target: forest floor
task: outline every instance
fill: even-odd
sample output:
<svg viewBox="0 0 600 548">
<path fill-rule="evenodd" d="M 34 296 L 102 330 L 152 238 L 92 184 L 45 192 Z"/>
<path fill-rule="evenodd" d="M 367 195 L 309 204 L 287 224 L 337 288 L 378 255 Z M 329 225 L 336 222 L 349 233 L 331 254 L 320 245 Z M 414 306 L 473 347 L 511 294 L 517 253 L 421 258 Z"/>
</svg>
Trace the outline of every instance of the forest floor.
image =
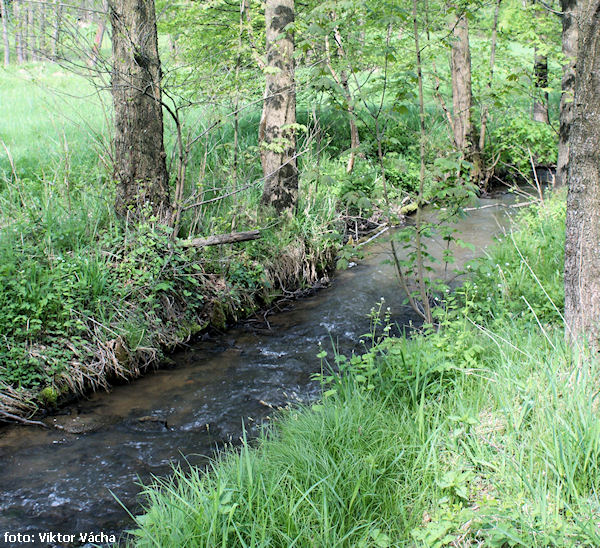
<svg viewBox="0 0 600 548">
<path fill-rule="evenodd" d="M 506 235 L 473 267 L 473 277 L 436 310 L 436 328 L 426 328 L 407 338 L 390 338 L 383 323 L 362 355 L 326 357 L 324 352 L 323 400 L 308 407 L 286 411 L 256 442 L 244 443 L 240 449 L 224 451 L 208 470 L 181 470 L 145 489 L 146 509 L 132 534 L 131 543 L 140 546 L 186 545 L 192 538 L 194 546 L 528 546 L 599 546 L 600 419 L 597 412 L 598 360 L 583 349 L 566 345 L 561 315 L 565 204 L 564 191 L 521 213 L 514 231 Z"/>
</svg>

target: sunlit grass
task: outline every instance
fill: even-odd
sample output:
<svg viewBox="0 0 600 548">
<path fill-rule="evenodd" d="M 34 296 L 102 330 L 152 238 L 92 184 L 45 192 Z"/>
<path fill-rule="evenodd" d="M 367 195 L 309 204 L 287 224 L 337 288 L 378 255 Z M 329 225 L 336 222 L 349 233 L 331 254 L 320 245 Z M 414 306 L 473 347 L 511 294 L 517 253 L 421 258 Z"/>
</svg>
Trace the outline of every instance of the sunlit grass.
<svg viewBox="0 0 600 548">
<path fill-rule="evenodd" d="M 138 546 L 524 546 L 598 546 L 600 535 L 596 525 L 600 512 L 600 420 L 598 416 L 597 385 L 600 363 L 581 349 L 566 344 L 560 319 L 543 309 L 543 301 L 556 298 L 555 267 L 561 263 L 563 241 L 559 236 L 564 214 L 564 197 L 548 199 L 544 208 L 521 217 L 522 231 L 498 244 L 476 269 L 471 284 L 450 301 L 448 311 L 437 311 L 442 328 L 403 339 L 388 338 L 359 357 L 335 356 L 336 373 L 327 373 L 322 402 L 286 412 L 255 442 L 243 441 L 241 448 L 224 451 L 208 470 L 177 468 L 173 476 L 146 488 L 146 512 L 138 518 L 130 542 Z M 487 273 L 503 258 L 503 275 L 495 278 L 497 293 L 490 289 Z M 531 300 L 532 312 L 523 299 Z"/>
</svg>

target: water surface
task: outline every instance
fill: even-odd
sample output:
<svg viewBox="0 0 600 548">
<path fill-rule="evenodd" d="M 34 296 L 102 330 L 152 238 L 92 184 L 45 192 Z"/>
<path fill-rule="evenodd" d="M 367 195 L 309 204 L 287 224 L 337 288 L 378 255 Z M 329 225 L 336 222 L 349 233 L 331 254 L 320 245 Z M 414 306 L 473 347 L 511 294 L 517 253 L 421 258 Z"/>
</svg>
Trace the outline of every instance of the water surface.
<svg viewBox="0 0 600 548">
<path fill-rule="evenodd" d="M 113 492 L 133 512 L 139 512 L 139 482 L 148 482 L 152 475 L 166 475 L 174 463 L 204 464 L 215 448 L 240 437 L 243 422 L 251 435 L 256 434 L 258 424 L 272 415 L 275 407 L 313 400 L 319 396 L 319 388 L 310 376 L 321 368 L 316 353 L 333 343 L 345 352 L 358 348 L 359 338 L 369 330 L 369 311 L 383 298 L 400 326 L 416 319 L 415 314 L 403 304 L 403 299 L 389 255 L 389 245 L 383 236 L 367 247 L 365 258 L 351 269 L 337 273 L 330 287 L 292 305 L 289 310 L 269 316 L 268 323 L 247 322 L 223 334 L 200 341 L 174 356 L 176 368 L 158 370 L 129 384 L 115 387 L 110 393 L 100 392 L 63 410 L 59 416 L 48 419 L 62 425 L 69 431 L 22 426 L 11 426 L 0 429 L 0 536 L 6 531 L 36 534 L 47 531 L 68 534 L 92 531 L 118 534 L 131 525 L 131 519 L 114 497 Z M 457 267 L 480 254 L 507 221 L 505 204 L 511 199 L 506 197 L 479 200 L 478 206 L 492 206 L 472 212 L 457 223 L 462 238 L 475 246 L 475 251 L 462 247 L 456 250 Z M 440 256 L 444 243 L 438 238 L 429 242 L 431 251 Z"/>
</svg>

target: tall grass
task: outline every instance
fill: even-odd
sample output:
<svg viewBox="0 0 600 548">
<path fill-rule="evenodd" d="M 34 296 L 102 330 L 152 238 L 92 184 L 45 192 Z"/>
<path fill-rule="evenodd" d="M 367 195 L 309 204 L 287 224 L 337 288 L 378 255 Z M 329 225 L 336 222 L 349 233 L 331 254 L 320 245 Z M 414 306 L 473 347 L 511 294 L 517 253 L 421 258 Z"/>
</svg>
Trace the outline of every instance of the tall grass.
<svg viewBox="0 0 600 548">
<path fill-rule="evenodd" d="M 494 312 L 488 306 L 487 295 L 465 290 L 440 315 L 441 329 L 403 339 L 386 338 L 360 356 L 336 356 L 336 372 L 328 373 L 322 402 L 287 412 L 255 442 L 223 452 L 208 470 L 177 468 L 172 476 L 146 488 L 146 512 L 138 518 L 130 542 L 137 546 L 583 546 L 598 546 L 600 429 L 597 397 L 598 360 L 566 345 L 559 320 L 539 324 L 527 306 L 528 314 L 515 314 L 510 305 L 526 294 L 548 293 L 555 282 L 553 268 L 544 268 L 543 263 L 559 264 L 563 242 L 553 234 L 560 229 L 564 208 L 560 197 L 539 211 L 539 215 L 525 214 L 521 222 L 529 229 L 498 244 L 477 268 L 470 287 L 489 284 L 485 267 L 496 268 L 496 258 L 520 258 L 495 283 L 511 289 L 510 301 L 497 301 Z M 537 277 L 521 278 L 520 266 L 528 264 Z M 545 242 L 543 259 L 533 242 Z M 534 313 L 539 302 L 530 297 Z"/>
<path fill-rule="evenodd" d="M 53 404 L 61 395 L 106 385 L 109 376 L 133 376 L 160 358 L 162 350 L 183 341 L 211 323 L 222 327 L 274 298 L 282 288 L 290 290 L 315 281 L 329 268 L 341 239 L 336 230 L 336 197 L 323 188 L 303 189 L 298 217 L 288 224 L 258 214 L 261 190 L 260 165 L 256 146 L 257 108 L 240 117 L 239 161 L 236 178 L 232 168 L 231 125 L 223 124 L 207 135 L 193 151 L 190 161 L 188 193 L 198 192 L 196 200 L 205 200 L 225 194 L 249 182 L 257 182 L 245 191 L 188 212 L 179 237 L 263 227 L 263 240 L 229 249 L 186 250 L 171 241 L 168 227 L 126 226 L 113 212 L 114 187 L 104 154 L 109 121 L 97 99 L 104 96 L 82 78 L 64 73 L 48 63 L 4 71 L 0 80 L 0 99 L 7 114 L 0 121 L 0 290 L 0 414 L 32 413 L 39 404 Z M 200 108 L 194 116 L 204 116 Z"/>
</svg>

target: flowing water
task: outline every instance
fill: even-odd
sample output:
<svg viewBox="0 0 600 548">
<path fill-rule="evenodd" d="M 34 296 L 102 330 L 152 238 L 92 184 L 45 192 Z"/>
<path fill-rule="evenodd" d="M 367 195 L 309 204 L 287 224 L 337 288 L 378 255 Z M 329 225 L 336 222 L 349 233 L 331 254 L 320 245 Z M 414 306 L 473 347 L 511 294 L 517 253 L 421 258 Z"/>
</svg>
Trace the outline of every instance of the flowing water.
<svg viewBox="0 0 600 548">
<path fill-rule="evenodd" d="M 90 532 L 119 533 L 131 525 L 131 519 L 112 493 L 133 513 L 139 512 L 139 482 L 148 482 L 152 475 L 167 475 L 173 463 L 205 464 L 216 448 L 239 439 L 243 423 L 251 436 L 256 434 L 258 425 L 268 419 L 277 407 L 317 399 L 320 389 L 310 376 L 321 369 L 316 355 L 322 347 L 331 348 L 332 342 L 346 353 L 357 347 L 360 336 L 369 331 L 369 311 L 383 298 L 398 325 L 406 325 L 416 317 L 405 307 L 393 267 L 389 262 L 389 246 L 383 236 L 367 246 L 365 258 L 349 270 L 337 273 L 330 287 L 294 304 L 290 309 L 267 317 L 269 324 L 245 323 L 222 335 L 208 337 L 173 356 L 177 367 L 158 370 L 132 383 L 113 388 L 110 393 L 100 393 L 62 410 L 60 415 L 46 420 L 62 425 L 64 430 L 15 425 L 0 429 L 0 546 L 5 532 L 37 535 L 44 532 L 71 534 Z M 512 196 L 503 196 L 496 199 L 481 199 L 478 206 L 488 206 L 472 212 L 457 223 L 462 239 L 475 245 L 475 251 L 458 247 L 455 255 L 459 266 L 480 253 L 507 222 L 506 207 Z M 431 241 L 430 249 L 442 253 L 440 241 Z M 39 543 L 32 545 L 65 546 L 60 543 Z"/>
</svg>

